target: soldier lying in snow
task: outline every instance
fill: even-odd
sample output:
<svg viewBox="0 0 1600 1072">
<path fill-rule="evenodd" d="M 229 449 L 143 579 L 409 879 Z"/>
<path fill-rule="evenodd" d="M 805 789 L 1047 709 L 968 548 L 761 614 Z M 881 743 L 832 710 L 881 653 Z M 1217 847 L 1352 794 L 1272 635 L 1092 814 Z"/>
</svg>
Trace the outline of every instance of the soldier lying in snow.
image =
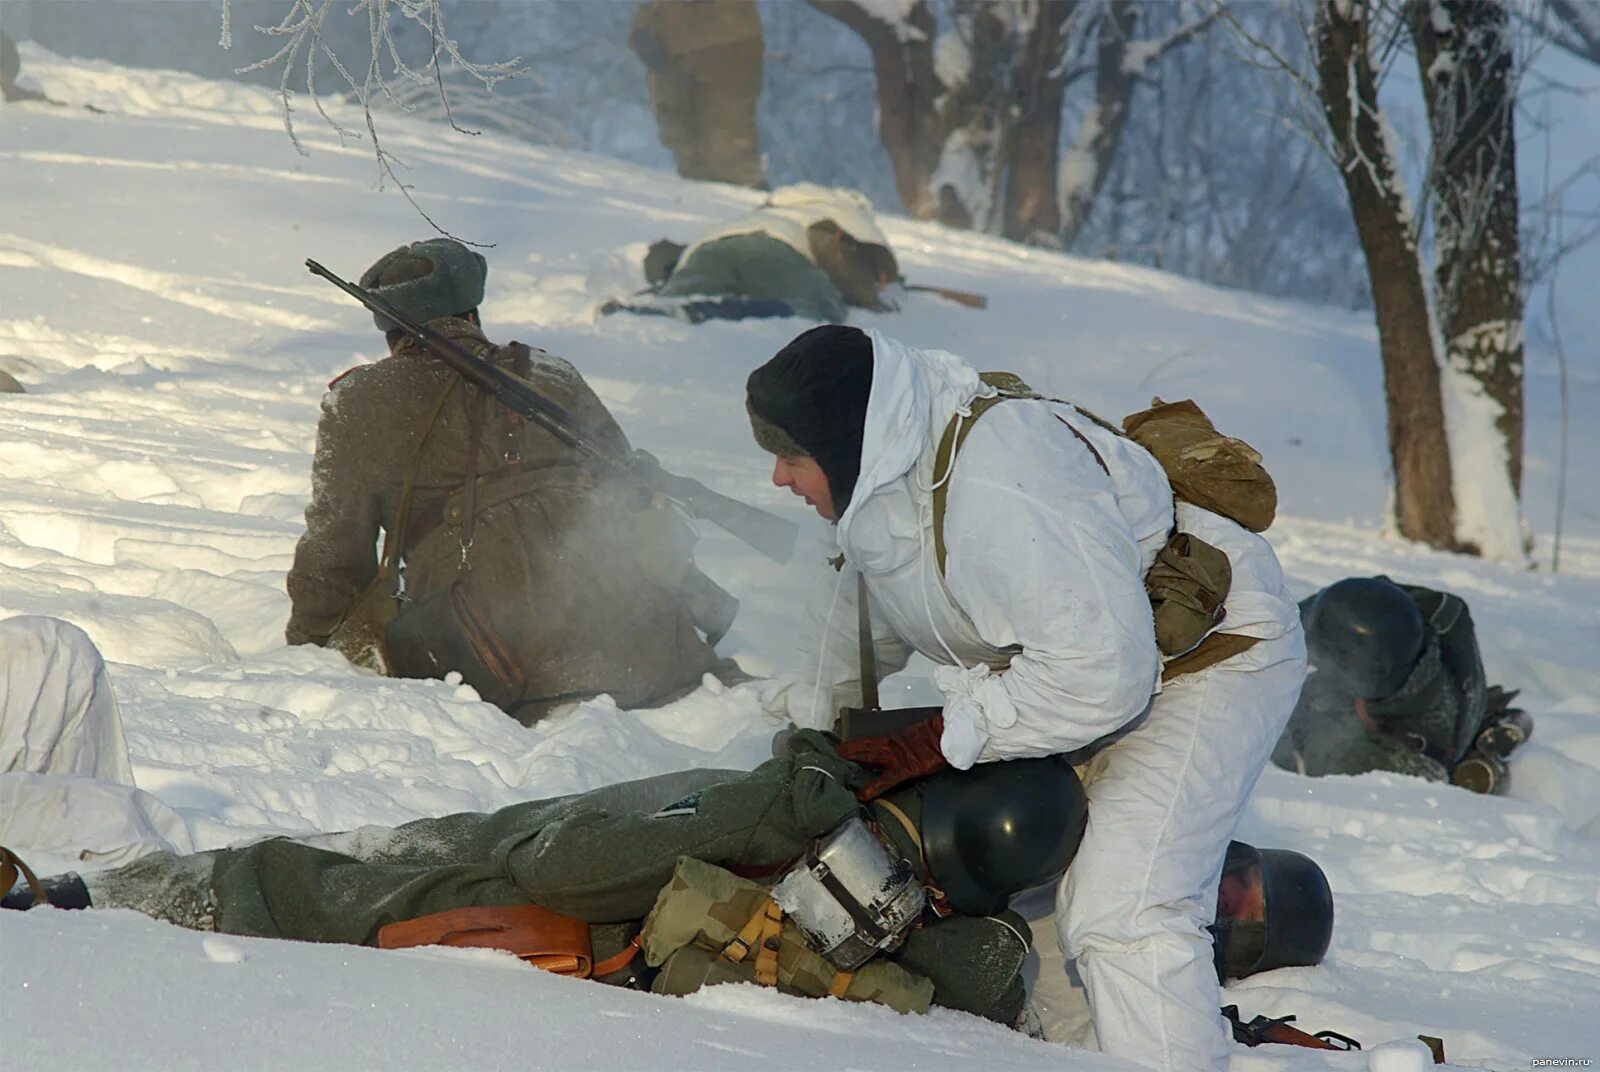
<svg viewBox="0 0 1600 1072">
<path fill-rule="evenodd" d="M 759 209 L 703 234 L 687 248 L 665 240 L 654 245 L 645 265 L 646 276 L 658 300 L 627 303 L 612 300 L 601 307 L 603 315 L 621 311 L 651 315 L 676 315 L 696 323 L 704 320 L 799 316 L 826 322 L 844 321 L 849 306 L 888 312 L 895 307 L 885 300 L 884 289 L 901 277 L 898 265 L 865 197 L 856 191 L 802 183 L 777 189 Z"/>
<path fill-rule="evenodd" d="M 1275 765 L 1313 776 L 1388 771 L 1457 784 L 1481 793 L 1503 793 L 1509 780 L 1504 759 L 1532 733 L 1532 717 L 1509 704 L 1516 694 L 1487 683 L 1467 604 L 1456 595 L 1417 586 L 1400 585 L 1383 577 L 1347 578 L 1311 596 L 1301 604 L 1312 674 L 1308 677 L 1293 714 L 1271 757 Z"/>
<path fill-rule="evenodd" d="M 42 892 L 57 908 L 125 907 L 190 928 L 245 935 L 384 946 L 433 943 L 494 946 L 607 983 L 679 995 L 716 982 L 753 981 L 793 994 L 871 1001 L 918 1013 L 934 1004 L 1017 1023 L 1027 999 L 1019 973 L 1032 938 L 1025 922 L 1007 907 L 1013 894 L 1059 877 L 1075 853 L 1086 817 L 1083 789 L 1069 766 L 1057 759 L 1022 760 L 939 774 L 861 806 L 856 794 L 869 778 L 862 767 L 842 760 L 826 736 L 804 730 L 790 738 L 787 753 L 749 773 L 692 770 L 480 814 L 469 813 L 298 841 L 279 839 L 182 857 L 163 852 L 110 872 L 55 877 L 8 893 L 0 907 L 28 909 Z M 1320 871 L 1298 854 L 1262 853 L 1237 845 L 1219 893 L 1218 965 L 1236 974 L 1319 961 L 1327 945 L 1332 912 Z M 510 926 L 490 940 L 452 940 L 451 931 Z M 529 922 L 524 915 L 530 903 L 545 911 Z"/>
</svg>

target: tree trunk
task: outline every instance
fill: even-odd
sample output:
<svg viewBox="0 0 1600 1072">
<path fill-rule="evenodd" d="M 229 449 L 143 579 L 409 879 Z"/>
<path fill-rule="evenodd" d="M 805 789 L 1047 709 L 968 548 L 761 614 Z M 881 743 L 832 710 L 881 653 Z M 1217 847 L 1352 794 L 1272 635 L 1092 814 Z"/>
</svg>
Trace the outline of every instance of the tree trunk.
<svg viewBox="0 0 1600 1072">
<path fill-rule="evenodd" d="M 1108 11 L 1100 21 L 1096 71 L 1096 104 L 1077 135 L 1076 144 L 1067 156 L 1061 194 L 1061 245 L 1070 249 L 1086 223 L 1095 198 L 1104 183 L 1125 128 L 1134 86 L 1134 74 L 1126 62 L 1138 13 L 1135 0 L 1110 0 Z"/>
<path fill-rule="evenodd" d="M 1003 231 L 1006 237 L 1019 241 L 1054 244 L 1059 241 L 1060 215 L 1057 192 L 1061 117 L 1065 84 L 1066 27 L 1078 0 L 1040 0 L 1024 42 L 1016 80 L 1017 115 L 1009 135 Z"/>
<path fill-rule="evenodd" d="M 888 23 L 854 0 L 808 0 L 815 9 L 842 22 L 861 37 L 872 53 L 879 104 L 879 135 L 894 170 L 897 191 L 906 210 L 916 218 L 940 219 L 939 203 L 930 183 L 939 165 L 945 138 L 944 119 L 937 104 L 945 91 L 934 70 L 935 19 L 927 0 L 915 0 L 899 25 Z"/>
<path fill-rule="evenodd" d="M 1013 76 L 1018 54 L 1017 36 L 1012 27 L 1010 0 L 955 0 L 953 40 L 945 45 L 953 56 L 964 52 L 965 64 L 950 67 L 941 80 L 946 90 L 939 111 L 944 136 L 936 172 L 931 180 L 941 222 L 963 229 L 989 230 L 994 220 L 996 199 L 1004 176 Z"/>
<path fill-rule="evenodd" d="M 1365 0 L 1318 0 L 1313 44 L 1322 103 L 1369 271 L 1383 364 L 1390 452 L 1395 476 L 1395 519 L 1401 535 L 1443 549 L 1470 550 L 1456 543 L 1455 508 L 1440 379 L 1418 251 L 1410 229 L 1409 210 L 1379 116 L 1376 78 L 1369 50 L 1368 30 L 1371 10 Z"/>
<path fill-rule="evenodd" d="M 1424 0 L 1410 4 L 1408 15 L 1422 77 L 1433 144 L 1431 186 L 1436 258 L 1435 281 L 1436 307 L 1449 365 L 1477 382 L 1500 409 L 1494 424 L 1506 447 L 1505 465 L 1514 496 L 1520 498 L 1523 456 L 1523 304 L 1518 223 L 1519 212 L 1514 139 L 1515 69 L 1507 8 L 1499 0 Z"/>
</svg>

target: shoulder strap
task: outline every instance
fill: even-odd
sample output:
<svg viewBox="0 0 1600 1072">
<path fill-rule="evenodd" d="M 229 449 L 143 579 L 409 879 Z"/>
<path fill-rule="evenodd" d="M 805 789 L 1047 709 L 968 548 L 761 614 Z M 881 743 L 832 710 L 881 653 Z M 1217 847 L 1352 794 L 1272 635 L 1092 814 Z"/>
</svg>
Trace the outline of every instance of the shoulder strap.
<svg viewBox="0 0 1600 1072">
<path fill-rule="evenodd" d="M 949 478 L 957 453 L 976 420 L 998 403 L 1013 399 L 1047 400 L 1069 405 L 1093 422 L 1121 437 L 1122 432 L 1092 413 L 1064 400 L 1045 397 L 1035 391 L 1019 377 L 1009 372 L 980 372 L 980 380 L 1000 391 L 998 395 L 974 400 L 970 406 L 970 414 L 964 418 L 959 414 L 950 421 L 941 438 L 935 457 L 933 503 L 933 530 L 937 567 L 941 577 L 945 571 L 947 553 L 943 528 Z M 1086 436 L 1058 414 L 1057 418 L 1090 452 L 1101 469 L 1109 475 L 1109 469 L 1103 457 Z"/>
<path fill-rule="evenodd" d="M 465 574 L 468 569 L 468 556 L 474 540 L 477 505 L 477 489 L 483 427 L 487 399 L 484 392 L 478 391 L 475 396 L 467 400 L 469 411 L 469 431 L 466 461 L 463 476 L 463 516 L 458 573 Z"/>
<path fill-rule="evenodd" d="M 412 458 L 403 485 L 394 529 L 386 530 L 380 558 L 378 579 L 383 580 L 394 576 L 403 550 L 416 481 L 424 446 L 435 427 L 449 397 L 463 379 L 457 374 L 452 376 L 435 403 L 425 427 L 414 448 Z"/>
</svg>

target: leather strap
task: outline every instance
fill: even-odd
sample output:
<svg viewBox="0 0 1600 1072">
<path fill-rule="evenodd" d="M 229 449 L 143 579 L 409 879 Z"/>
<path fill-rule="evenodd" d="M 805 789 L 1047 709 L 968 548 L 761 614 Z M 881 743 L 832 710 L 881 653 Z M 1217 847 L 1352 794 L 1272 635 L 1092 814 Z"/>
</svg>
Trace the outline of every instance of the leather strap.
<svg viewBox="0 0 1600 1072">
<path fill-rule="evenodd" d="M 622 950 L 610 957 L 595 963 L 590 972 L 591 977 L 600 978 L 623 970 L 628 967 L 642 948 L 642 932 L 632 939 Z"/>
<path fill-rule="evenodd" d="M 919 873 L 926 875 L 927 871 L 925 849 L 921 835 L 904 811 L 884 797 L 878 797 L 868 806 L 881 808 L 890 814 L 904 829 L 918 853 Z"/>
<path fill-rule="evenodd" d="M 1229 633 L 1212 633 L 1189 651 L 1165 662 L 1161 674 L 1162 683 L 1167 683 L 1180 676 L 1199 672 L 1247 650 L 1255 645 L 1259 638 Z"/>
<path fill-rule="evenodd" d="M 460 542 L 461 554 L 457 573 L 464 576 L 469 570 L 468 558 L 475 534 L 477 479 L 487 396 L 480 391 L 468 403 L 470 408 L 467 456 L 463 479 L 463 524 Z"/>
<path fill-rule="evenodd" d="M 875 648 L 873 642 L 868 592 L 864 573 L 858 572 L 857 596 L 858 606 L 858 636 L 862 698 L 862 706 L 869 710 L 878 710 L 880 702 Z"/>
<path fill-rule="evenodd" d="M 402 488 L 395 528 L 385 531 L 378 573 L 378 580 L 385 580 L 396 575 L 399 559 L 403 553 L 410 516 L 415 485 L 425 444 L 435 427 L 449 397 L 463 381 L 459 375 L 453 375 L 436 401 L 423 432 L 415 445 L 411 461 Z"/>
<path fill-rule="evenodd" d="M 477 478 L 477 512 L 533 492 L 565 476 L 587 488 L 597 486 L 590 469 L 565 461 L 527 466 L 520 462 L 498 468 Z M 429 500 L 415 509 L 408 531 L 411 546 L 416 546 L 445 523 L 455 524 L 464 521 L 465 511 L 462 505 L 465 489 L 457 488 Z"/>
</svg>

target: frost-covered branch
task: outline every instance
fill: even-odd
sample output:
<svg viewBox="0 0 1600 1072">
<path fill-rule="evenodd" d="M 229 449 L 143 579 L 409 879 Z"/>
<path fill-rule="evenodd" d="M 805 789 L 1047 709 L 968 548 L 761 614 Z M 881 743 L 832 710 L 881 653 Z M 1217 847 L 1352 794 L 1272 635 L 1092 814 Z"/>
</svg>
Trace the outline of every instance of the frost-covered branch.
<svg viewBox="0 0 1600 1072">
<path fill-rule="evenodd" d="M 384 147 L 373 112 L 384 100 L 407 113 L 418 112 L 423 97 L 436 102 L 441 115 L 457 132 L 473 134 L 457 124 L 443 62 L 487 93 L 499 83 L 526 73 L 519 59 L 484 63 L 468 59 L 448 32 L 441 0 L 357 0 L 341 14 L 347 18 L 365 17 L 365 63 L 348 64 L 330 36 L 328 20 L 336 5 L 350 0 L 289 0 L 278 23 L 253 26 L 258 33 L 282 43 L 270 56 L 236 69 L 239 74 L 282 68 L 278 86 L 286 132 L 298 152 L 308 155 L 294 124 L 294 84 L 297 74 L 319 115 L 342 140 L 363 137 L 331 115 L 325 104 L 325 91 L 317 84 L 318 70 L 325 65 L 336 74 L 341 91 L 361 107 L 364 126 L 379 170 L 378 187 L 390 180 L 429 224 L 442 234 L 448 234 L 415 200 L 412 186 L 401 179 L 395 168 L 404 164 Z M 399 26 L 419 28 L 427 44 L 424 62 L 408 62 L 396 37 Z M 232 5 L 225 0 L 222 10 L 222 47 L 232 47 Z"/>
<path fill-rule="evenodd" d="M 1600 5 L 1591 0 L 1546 0 L 1540 10 L 1541 17 L 1537 23 L 1541 33 L 1553 44 L 1591 63 L 1600 64 Z"/>
</svg>

